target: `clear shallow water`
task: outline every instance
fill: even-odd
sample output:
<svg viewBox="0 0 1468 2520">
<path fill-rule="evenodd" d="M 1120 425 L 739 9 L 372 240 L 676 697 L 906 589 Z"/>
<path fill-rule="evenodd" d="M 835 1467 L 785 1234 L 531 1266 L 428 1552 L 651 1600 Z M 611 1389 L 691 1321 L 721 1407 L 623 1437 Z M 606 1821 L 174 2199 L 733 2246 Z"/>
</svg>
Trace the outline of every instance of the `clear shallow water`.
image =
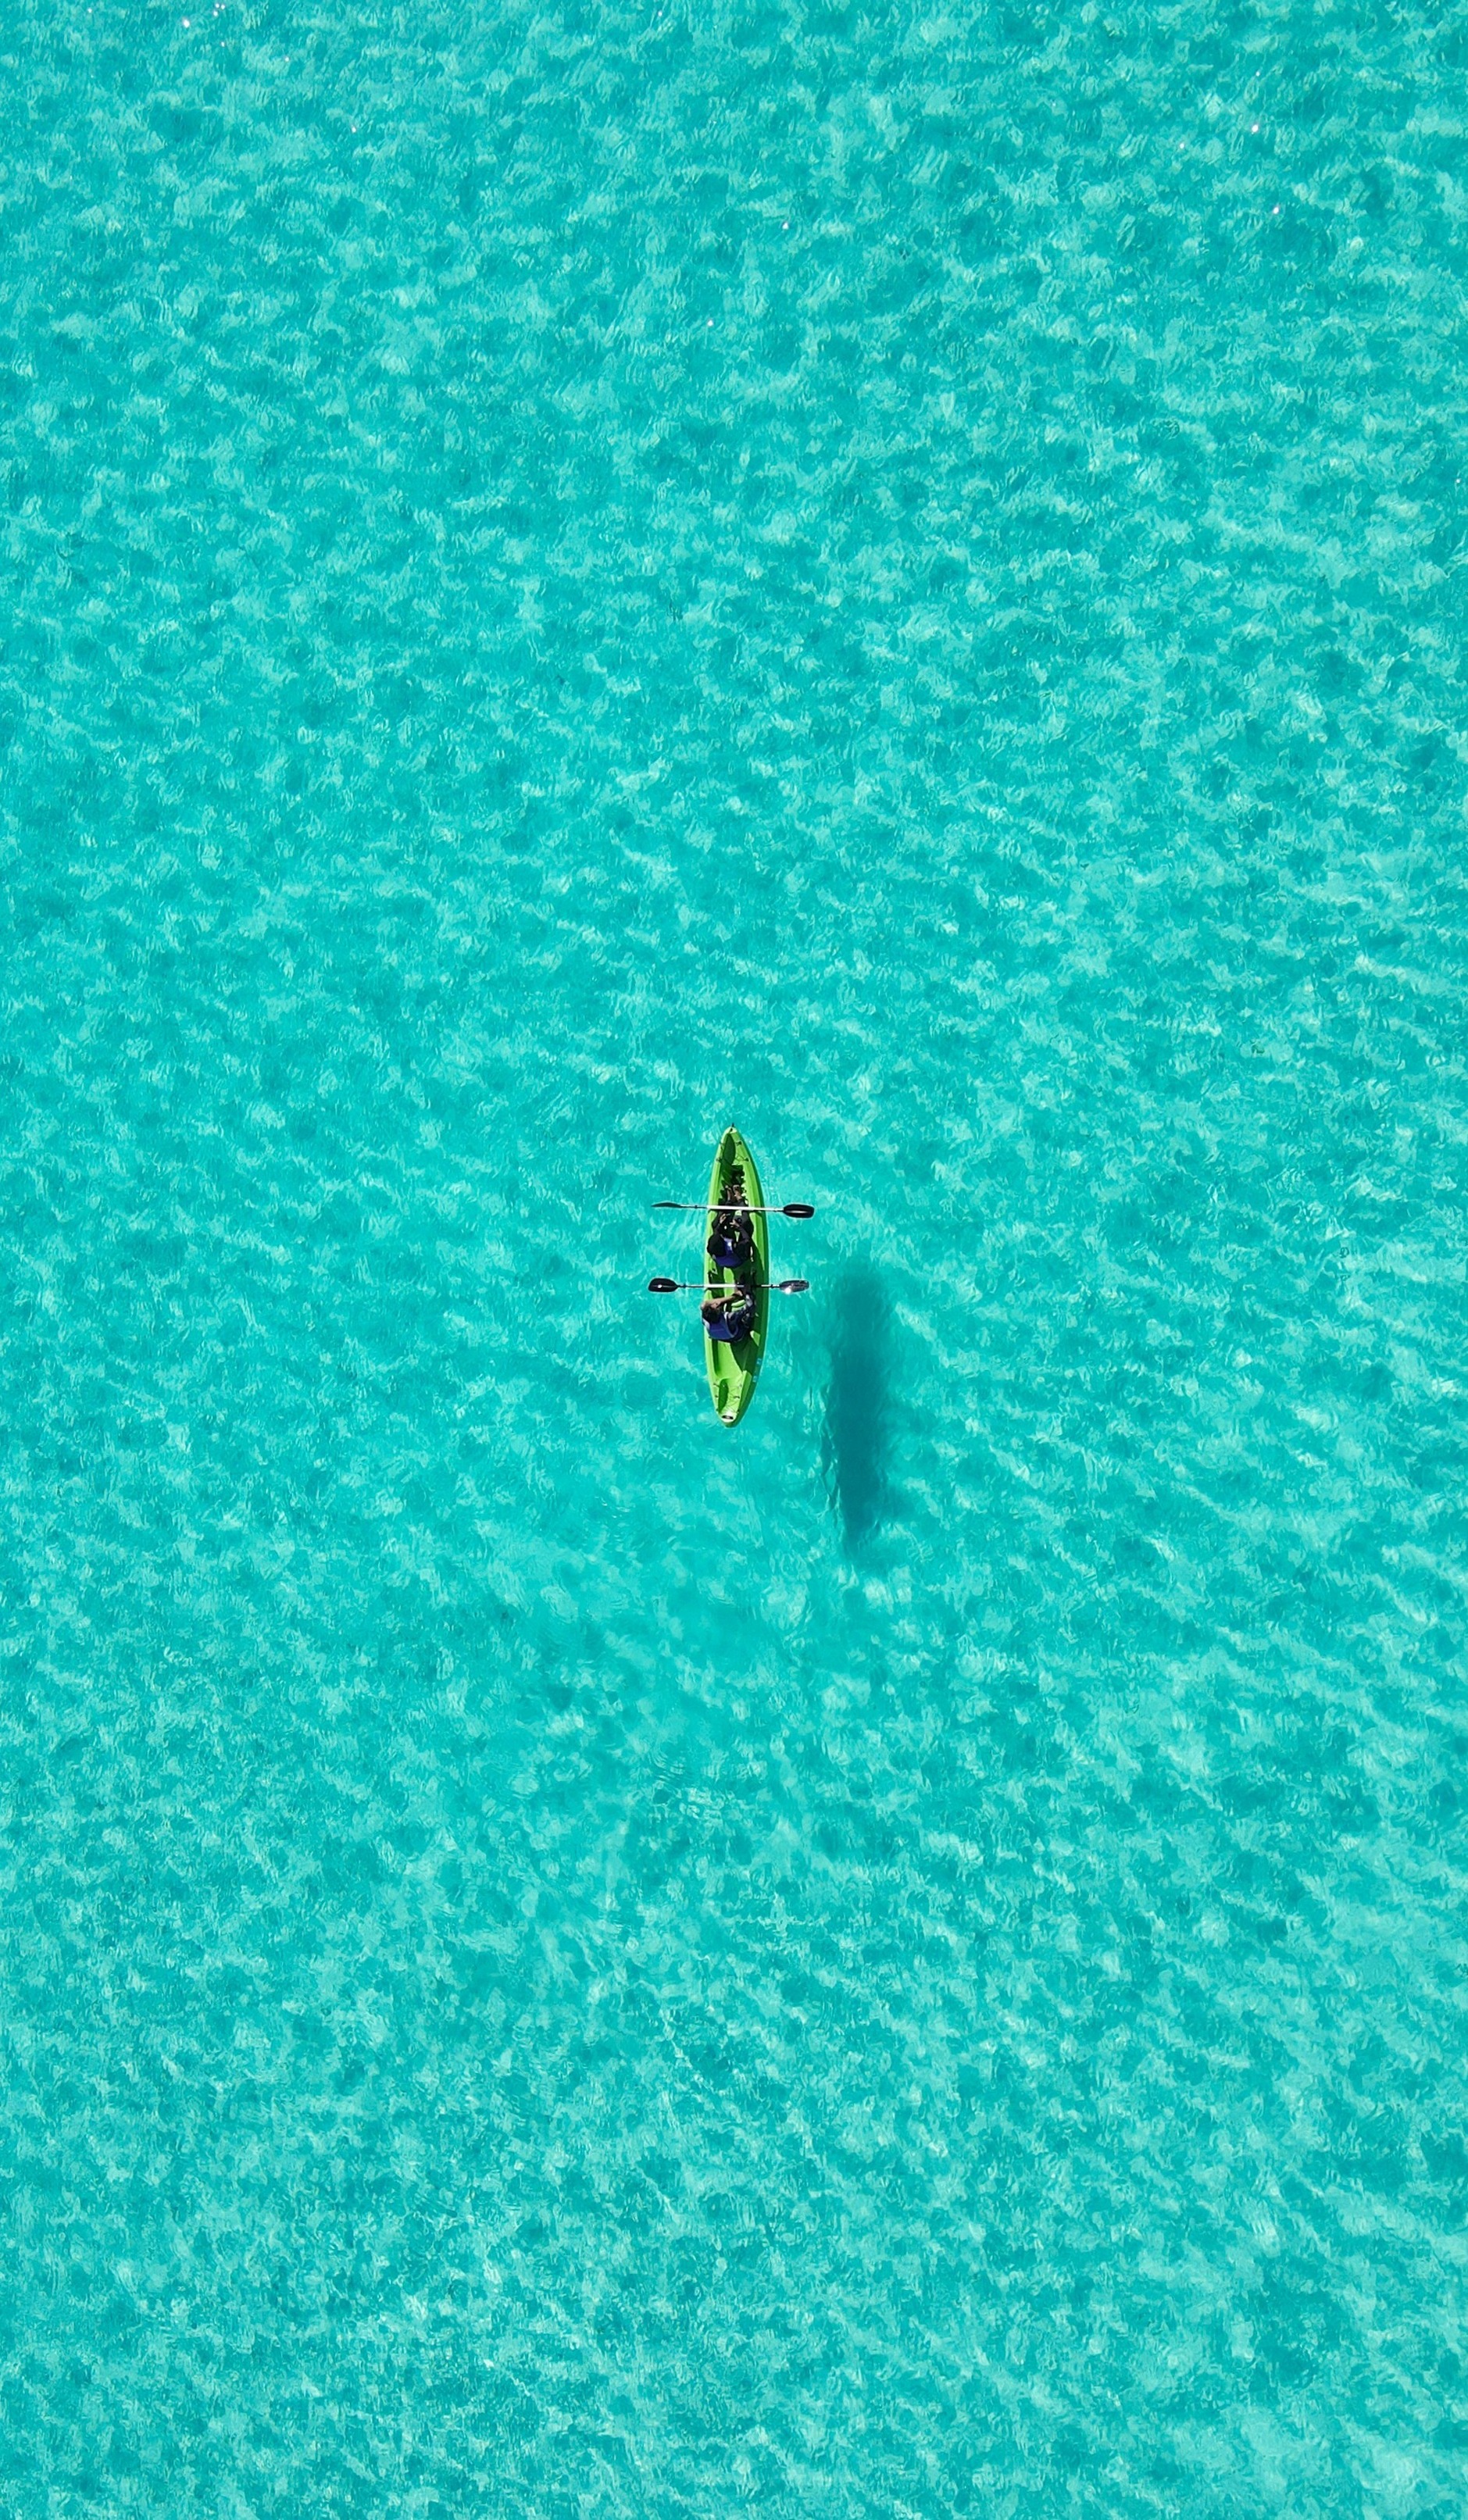
<svg viewBox="0 0 1468 2520">
<path fill-rule="evenodd" d="M 5 1628 L 3 2498 L 9 2513 L 654 2514 L 1456 2514 L 1468 2426 L 1463 1937 L 1464 346 L 1462 13 L 514 14 L 247 12 L 8 11 L 3 202 Z M 746 1128 L 774 1195 L 821 1203 L 774 1251 L 809 1276 L 737 1438 L 712 1422 L 690 1317 L 637 1290 L 697 1243 L 646 1202 L 698 1190 L 726 1117 Z"/>
</svg>

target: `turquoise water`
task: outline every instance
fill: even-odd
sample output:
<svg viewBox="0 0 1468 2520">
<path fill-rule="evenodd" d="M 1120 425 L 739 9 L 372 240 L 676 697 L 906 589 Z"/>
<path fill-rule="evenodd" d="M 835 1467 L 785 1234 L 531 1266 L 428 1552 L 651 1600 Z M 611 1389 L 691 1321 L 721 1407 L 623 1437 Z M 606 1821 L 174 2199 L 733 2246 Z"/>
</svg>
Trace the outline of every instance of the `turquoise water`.
<svg viewBox="0 0 1468 2520">
<path fill-rule="evenodd" d="M 524 10 L 11 5 L 0 22 L 4 1319 L 3 2052 L 0 2507 L 20 2520 L 174 2514 L 731 2520 L 731 2515 L 1457 2519 L 1468 2436 L 1464 1542 L 1465 532 L 1468 18 L 1406 8 Z M 697 1228 L 648 1203 L 699 1192 L 726 1119 L 812 1224 L 776 1223 L 776 1270 L 805 1274 L 738 1435 L 713 1422 L 691 1312 L 641 1287 L 697 1267 Z"/>
</svg>

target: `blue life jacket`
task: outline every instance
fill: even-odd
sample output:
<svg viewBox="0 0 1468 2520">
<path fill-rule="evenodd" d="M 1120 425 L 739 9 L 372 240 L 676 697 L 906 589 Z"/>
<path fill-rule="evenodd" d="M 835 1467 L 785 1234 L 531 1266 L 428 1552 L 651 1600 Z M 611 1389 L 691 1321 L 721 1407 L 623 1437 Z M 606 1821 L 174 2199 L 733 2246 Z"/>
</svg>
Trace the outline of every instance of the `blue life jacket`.
<svg viewBox="0 0 1468 2520">
<path fill-rule="evenodd" d="M 706 1321 L 704 1326 L 711 1342 L 735 1344 L 742 1341 L 752 1332 L 757 1317 L 757 1307 L 752 1303 L 737 1305 L 731 1303 L 712 1323 Z"/>
</svg>

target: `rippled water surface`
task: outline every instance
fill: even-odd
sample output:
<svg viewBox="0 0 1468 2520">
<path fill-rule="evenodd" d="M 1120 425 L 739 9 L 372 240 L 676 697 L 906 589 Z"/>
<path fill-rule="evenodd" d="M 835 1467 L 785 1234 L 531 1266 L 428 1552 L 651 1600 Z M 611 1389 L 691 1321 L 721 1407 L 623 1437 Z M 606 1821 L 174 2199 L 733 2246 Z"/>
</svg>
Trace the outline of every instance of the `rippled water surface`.
<svg viewBox="0 0 1468 2520">
<path fill-rule="evenodd" d="M 142 2515 L 1010 2520 L 1457 2520 L 1468 2439 L 1464 1866 L 1465 528 L 1468 23 L 1461 7 L 507 9 L 7 4 L 0 11 L 0 1055 L 3 1172 L 0 2503 L 19 2520 Z M 699 1192 L 726 1120 L 813 1223 L 776 1222 L 777 1332 L 753 1412 L 733 1436 L 712 1419 L 692 1312 L 644 1282 L 697 1271 L 697 1225 L 648 1204 Z"/>
</svg>

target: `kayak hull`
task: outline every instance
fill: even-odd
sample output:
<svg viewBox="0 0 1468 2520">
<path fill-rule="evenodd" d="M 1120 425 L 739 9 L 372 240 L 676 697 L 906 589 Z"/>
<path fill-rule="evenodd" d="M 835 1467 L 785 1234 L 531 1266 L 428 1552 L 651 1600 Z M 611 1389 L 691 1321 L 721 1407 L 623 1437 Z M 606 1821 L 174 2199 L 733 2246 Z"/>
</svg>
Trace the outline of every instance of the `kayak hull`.
<svg viewBox="0 0 1468 2520">
<path fill-rule="evenodd" d="M 749 1219 L 756 1256 L 757 1315 L 754 1328 L 745 1339 L 733 1345 L 704 1337 L 707 1372 L 715 1414 L 725 1425 L 737 1424 L 750 1405 L 767 1343 L 770 1299 L 767 1221 L 761 1213 Z M 736 1170 L 743 1173 L 745 1207 L 763 1208 L 763 1194 L 755 1161 L 739 1131 L 730 1127 L 723 1135 L 713 1161 L 705 1228 L 706 1246 L 715 1209 L 730 1204 L 729 1182 Z M 734 1286 L 733 1272 L 713 1266 L 705 1250 L 704 1282 L 711 1288 Z"/>
</svg>

